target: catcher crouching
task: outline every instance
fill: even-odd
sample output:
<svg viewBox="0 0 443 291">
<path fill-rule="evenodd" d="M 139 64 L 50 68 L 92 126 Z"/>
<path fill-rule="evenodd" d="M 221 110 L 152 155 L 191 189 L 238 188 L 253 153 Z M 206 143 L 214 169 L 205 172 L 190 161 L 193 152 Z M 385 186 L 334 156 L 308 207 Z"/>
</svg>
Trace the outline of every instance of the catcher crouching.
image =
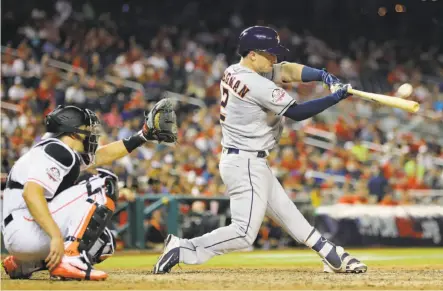
<svg viewBox="0 0 443 291">
<path fill-rule="evenodd" d="M 73 106 L 58 107 L 46 117 L 46 133 L 42 140 L 16 161 L 8 176 L 6 188 L 3 194 L 3 225 L 2 232 L 6 248 L 10 254 L 2 263 L 7 274 L 13 279 L 29 279 L 34 271 L 48 270 L 52 277 L 64 279 L 89 280 L 105 280 L 108 276 L 105 272 L 94 269 L 93 265 L 102 261 L 114 253 L 113 235 L 106 227 L 114 212 L 118 195 L 116 175 L 101 169 L 97 175 L 78 181 L 80 172 L 87 168 L 96 168 L 108 164 L 127 155 L 140 146 L 149 141 L 169 143 L 175 143 L 177 139 L 176 116 L 170 99 L 163 99 L 156 104 L 146 117 L 143 128 L 131 137 L 97 148 L 100 135 L 100 122 L 94 112 Z"/>
</svg>

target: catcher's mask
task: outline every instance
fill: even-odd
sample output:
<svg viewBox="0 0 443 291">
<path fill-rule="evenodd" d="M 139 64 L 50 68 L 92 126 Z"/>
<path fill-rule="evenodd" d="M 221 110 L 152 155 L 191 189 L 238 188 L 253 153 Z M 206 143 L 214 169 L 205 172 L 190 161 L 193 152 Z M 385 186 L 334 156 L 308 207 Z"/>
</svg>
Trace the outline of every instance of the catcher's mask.
<svg viewBox="0 0 443 291">
<path fill-rule="evenodd" d="M 57 108 L 47 115 L 45 121 L 46 127 L 46 131 L 52 135 L 52 137 L 58 137 L 64 134 L 72 134 L 78 139 L 83 141 L 84 151 L 80 154 L 85 164 L 87 165 L 94 163 L 95 153 L 98 147 L 98 142 L 100 135 L 100 122 L 95 113 L 88 109 L 84 109 L 74 106 L 58 106 Z M 85 129 L 81 129 L 80 126 L 85 126 Z M 84 138 L 79 135 L 81 134 L 85 135 Z"/>
</svg>

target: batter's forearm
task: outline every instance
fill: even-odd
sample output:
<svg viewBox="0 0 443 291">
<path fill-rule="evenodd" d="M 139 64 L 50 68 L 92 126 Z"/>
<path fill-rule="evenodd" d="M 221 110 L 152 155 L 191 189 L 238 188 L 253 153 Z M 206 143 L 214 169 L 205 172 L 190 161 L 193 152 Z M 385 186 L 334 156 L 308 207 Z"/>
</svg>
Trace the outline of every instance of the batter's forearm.
<svg viewBox="0 0 443 291">
<path fill-rule="evenodd" d="M 24 188 L 23 197 L 26 203 L 30 213 L 39 226 L 52 238 L 57 237 L 62 237 L 61 231 L 56 223 L 53 218 L 49 210 L 47 202 L 44 196 L 44 188 L 38 184 L 33 182 L 27 182 Z"/>
<path fill-rule="evenodd" d="M 325 97 L 313 100 L 308 101 L 301 104 L 295 104 L 289 107 L 283 115 L 295 121 L 301 121 L 312 117 L 318 114 L 339 102 L 340 98 L 336 94 L 332 94 Z"/>
<path fill-rule="evenodd" d="M 281 74 L 282 74 L 281 78 L 283 82 L 301 82 L 322 81 L 322 75 L 324 71 L 313 68 L 303 65 L 296 63 L 282 63 Z"/>
<path fill-rule="evenodd" d="M 283 62 L 281 71 L 282 73 L 282 81 L 288 83 L 293 82 L 297 82 L 301 81 L 301 78 L 302 70 L 304 66 L 300 64 L 296 63 L 284 63 Z"/>
</svg>

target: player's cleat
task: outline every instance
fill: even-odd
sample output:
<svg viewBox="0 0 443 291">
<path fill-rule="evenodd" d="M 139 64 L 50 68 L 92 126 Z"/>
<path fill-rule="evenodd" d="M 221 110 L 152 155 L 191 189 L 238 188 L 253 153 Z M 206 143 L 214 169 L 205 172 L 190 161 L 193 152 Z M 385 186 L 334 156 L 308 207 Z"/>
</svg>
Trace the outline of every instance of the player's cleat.
<svg viewBox="0 0 443 291">
<path fill-rule="evenodd" d="M 7 275 L 12 279 L 29 279 L 32 275 L 35 272 L 43 270 L 47 270 L 46 266 L 44 261 L 29 261 L 25 262 L 19 261 L 13 256 L 8 256 L 2 261 L 2 265 Z"/>
<path fill-rule="evenodd" d="M 179 263 L 180 247 L 179 242 L 179 238 L 169 234 L 165 241 L 165 245 L 164 250 L 154 267 L 153 274 L 162 274 L 170 272 L 173 267 Z"/>
<path fill-rule="evenodd" d="M 28 279 L 31 277 L 32 273 L 25 273 L 20 266 L 20 263 L 16 261 L 16 260 L 14 256 L 8 256 L 2 261 L 2 265 L 7 275 L 12 279 Z"/>
<path fill-rule="evenodd" d="M 104 280 L 109 276 L 104 272 L 99 270 L 93 269 L 86 255 L 82 255 L 78 256 L 64 256 L 61 263 L 54 269 L 50 272 L 51 278 L 54 278 L 64 280 L 83 280 L 100 281 Z"/>
<path fill-rule="evenodd" d="M 349 254 L 350 253 L 345 252 L 343 248 L 339 246 L 335 246 L 335 251 L 336 255 L 327 256 L 323 259 L 324 271 L 326 273 L 365 273 L 367 270 L 367 266 L 363 263 L 354 257 Z"/>
</svg>

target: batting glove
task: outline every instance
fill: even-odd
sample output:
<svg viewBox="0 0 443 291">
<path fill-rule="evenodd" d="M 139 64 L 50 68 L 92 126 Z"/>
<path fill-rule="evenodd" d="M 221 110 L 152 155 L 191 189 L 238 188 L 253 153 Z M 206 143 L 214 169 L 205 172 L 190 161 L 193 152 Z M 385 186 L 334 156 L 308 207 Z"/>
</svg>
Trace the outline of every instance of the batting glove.
<svg viewBox="0 0 443 291">
<path fill-rule="evenodd" d="M 338 99 L 338 101 L 345 99 L 350 96 L 353 94 L 348 93 L 348 90 L 352 88 L 353 87 L 349 84 L 335 83 L 330 86 L 331 93 L 332 92 Z"/>
<path fill-rule="evenodd" d="M 337 77 L 332 74 L 328 73 L 325 69 L 323 69 L 322 76 L 321 75 L 323 83 L 327 85 L 330 88 L 333 84 L 338 83 L 340 83 L 340 81 Z"/>
</svg>

